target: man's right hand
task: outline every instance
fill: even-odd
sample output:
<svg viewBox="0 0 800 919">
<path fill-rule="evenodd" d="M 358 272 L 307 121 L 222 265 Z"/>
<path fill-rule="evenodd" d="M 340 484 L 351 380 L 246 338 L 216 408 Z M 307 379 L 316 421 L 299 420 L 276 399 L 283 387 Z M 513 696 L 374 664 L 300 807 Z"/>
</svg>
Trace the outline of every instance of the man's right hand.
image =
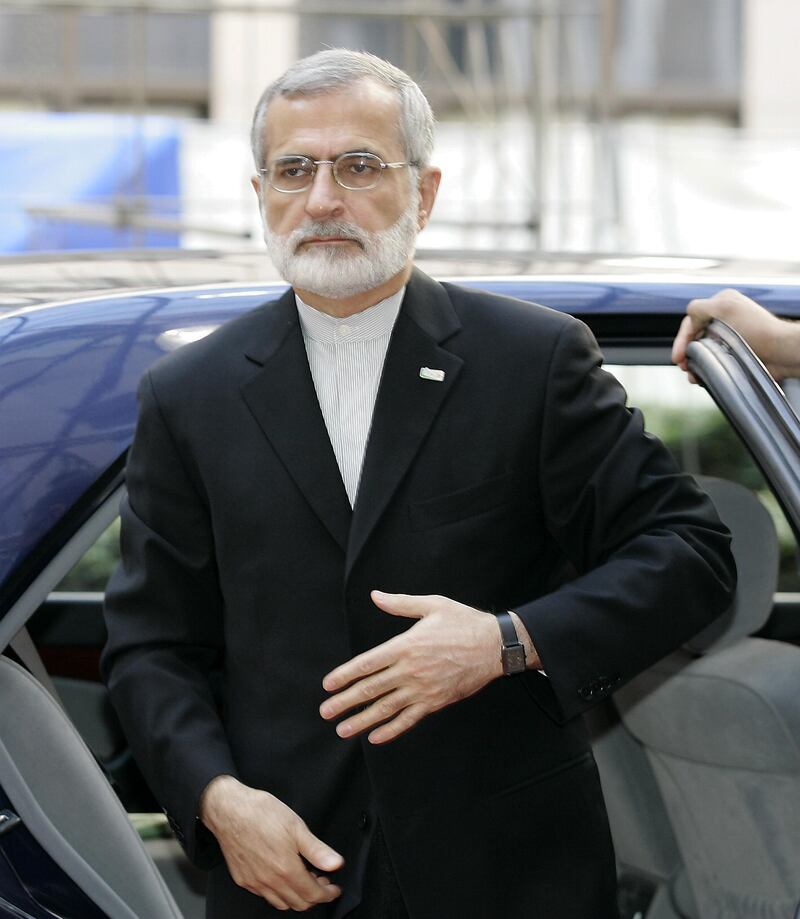
<svg viewBox="0 0 800 919">
<path fill-rule="evenodd" d="M 240 886 L 254 894 L 262 897 L 279 910 L 305 911 L 316 905 L 333 901 L 342 891 L 323 874 L 340 869 L 344 862 L 342 856 L 312 834 L 297 814 L 271 794 L 248 787 L 229 775 L 221 775 L 212 780 L 203 792 L 200 804 L 200 818 L 217 838 L 233 880 Z M 303 859 L 324 873 L 319 875 L 306 867 Z"/>
<path fill-rule="evenodd" d="M 709 298 L 695 299 L 688 304 L 687 311 L 673 344 L 672 361 L 688 373 L 686 350 L 689 343 L 700 335 L 712 319 L 719 318 L 735 329 L 747 342 L 777 380 L 800 375 L 800 324 L 779 319 L 747 296 L 735 290 L 727 289 L 718 292 Z M 691 383 L 696 381 L 690 373 Z"/>
</svg>

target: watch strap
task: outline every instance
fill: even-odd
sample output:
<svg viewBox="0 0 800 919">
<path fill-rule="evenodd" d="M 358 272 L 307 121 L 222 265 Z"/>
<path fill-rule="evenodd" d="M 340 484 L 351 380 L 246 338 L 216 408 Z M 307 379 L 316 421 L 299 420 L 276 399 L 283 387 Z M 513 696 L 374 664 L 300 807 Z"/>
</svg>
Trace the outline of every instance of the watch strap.
<svg viewBox="0 0 800 919">
<path fill-rule="evenodd" d="M 510 612 L 505 610 L 495 613 L 501 633 L 502 641 L 504 645 L 511 645 L 519 643 L 519 639 Z"/>
<path fill-rule="evenodd" d="M 524 645 L 520 642 L 510 611 L 503 610 L 495 614 L 500 629 L 502 642 L 501 653 L 504 674 L 509 675 L 524 672 L 526 668 L 526 658 Z"/>
</svg>

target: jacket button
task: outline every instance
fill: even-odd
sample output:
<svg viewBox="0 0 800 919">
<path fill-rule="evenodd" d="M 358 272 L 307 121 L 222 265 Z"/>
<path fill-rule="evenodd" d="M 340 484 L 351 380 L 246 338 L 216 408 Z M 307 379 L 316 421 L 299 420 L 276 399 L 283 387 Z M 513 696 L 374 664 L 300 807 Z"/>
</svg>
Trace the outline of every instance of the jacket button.
<svg viewBox="0 0 800 919">
<path fill-rule="evenodd" d="M 367 829 L 370 822 L 370 818 L 368 812 L 362 811 L 358 819 L 358 828 L 362 831 Z"/>
</svg>

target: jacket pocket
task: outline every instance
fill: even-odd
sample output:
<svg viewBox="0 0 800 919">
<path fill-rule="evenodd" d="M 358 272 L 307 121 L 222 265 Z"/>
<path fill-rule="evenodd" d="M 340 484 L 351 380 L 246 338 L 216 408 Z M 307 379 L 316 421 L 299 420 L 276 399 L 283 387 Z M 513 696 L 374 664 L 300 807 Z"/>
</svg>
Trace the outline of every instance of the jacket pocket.
<svg viewBox="0 0 800 919">
<path fill-rule="evenodd" d="M 516 472 L 509 472 L 458 490 L 409 505 L 410 526 L 413 531 L 417 531 L 435 527 L 473 517 L 521 499 L 520 486 L 520 474 Z"/>
<path fill-rule="evenodd" d="M 530 787 L 544 783 L 555 778 L 560 775 L 573 769 L 590 765 L 594 766 L 593 752 L 589 750 L 544 771 L 535 774 L 515 784 L 498 789 L 491 793 L 490 800 L 515 795 Z"/>
</svg>

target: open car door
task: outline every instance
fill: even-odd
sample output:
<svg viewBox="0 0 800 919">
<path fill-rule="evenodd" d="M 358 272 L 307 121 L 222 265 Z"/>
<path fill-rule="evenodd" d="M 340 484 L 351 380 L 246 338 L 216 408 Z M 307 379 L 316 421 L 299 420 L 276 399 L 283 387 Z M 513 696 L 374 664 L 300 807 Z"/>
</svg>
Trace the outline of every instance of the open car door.
<svg viewBox="0 0 800 919">
<path fill-rule="evenodd" d="M 182 919 L 179 909 L 98 764 L 58 702 L 41 683 L 4 653 L 0 653 L 0 864 L 0 919 L 155 919 Z M 21 624 L 14 607 L 0 623 L 0 652 L 5 651 Z M 24 594 L 17 603 L 22 613 L 31 605 Z M 28 592 L 36 594 L 36 582 Z"/>
<path fill-rule="evenodd" d="M 791 643 L 756 637 L 774 608 L 779 556 L 777 532 L 770 513 L 754 492 L 731 480 L 708 477 L 698 479 L 732 533 L 732 549 L 740 576 L 731 608 L 687 643 L 620 688 L 613 698 L 626 728 L 646 753 L 677 845 L 681 868 L 650 916 L 690 919 L 769 916 L 797 917 L 800 907 L 800 880 L 797 869 L 800 841 L 800 761 L 796 741 L 800 649 Z M 797 537 L 800 527 L 800 420 L 778 385 L 742 339 L 724 323 L 712 321 L 705 336 L 687 349 L 688 369 L 702 382 L 752 455 Z"/>
<path fill-rule="evenodd" d="M 687 350 L 688 368 L 701 381 L 750 451 L 772 489 L 797 537 L 800 537 L 800 421 L 785 394 L 741 336 L 722 321 L 714 320 L 709 325 L 705 336 L 689 345 Z"/>
</svg>

